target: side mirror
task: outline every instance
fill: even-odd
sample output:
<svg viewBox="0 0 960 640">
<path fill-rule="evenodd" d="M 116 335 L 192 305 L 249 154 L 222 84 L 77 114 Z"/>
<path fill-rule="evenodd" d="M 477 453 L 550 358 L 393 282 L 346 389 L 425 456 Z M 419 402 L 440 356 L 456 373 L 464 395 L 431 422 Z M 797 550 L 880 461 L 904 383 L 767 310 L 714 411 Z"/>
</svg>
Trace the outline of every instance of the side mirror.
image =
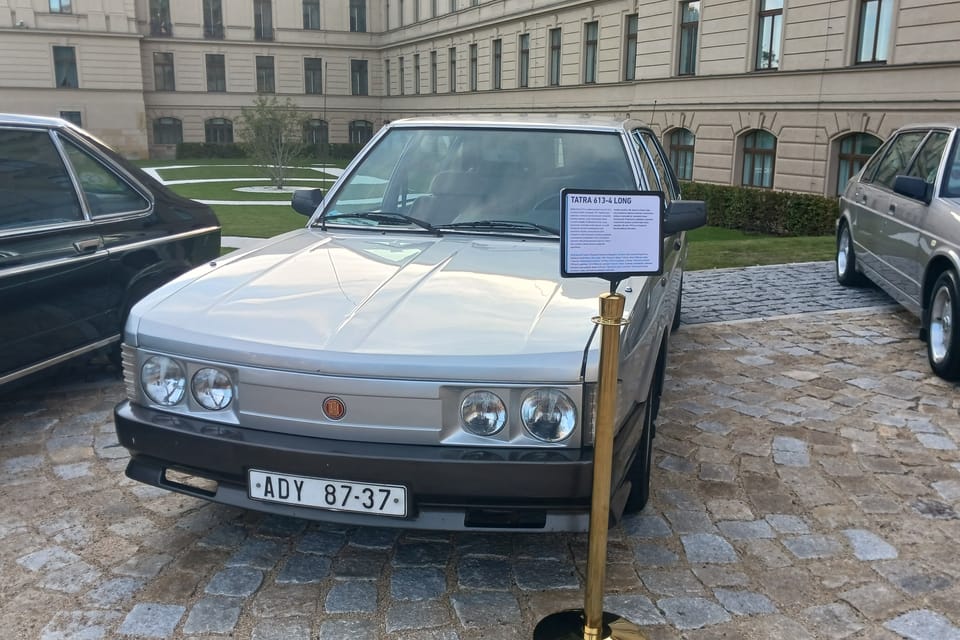
<svg viewBox="0 0 960 640">
<path fill-rule="evenodd" d="M 292 208 L 299 213 L 308 217 L 312 216 L 318 207 L 322 202 L 324 194 L 322 189 L 301 189 L 294 192 L 291 202 Z"/>
<path fill-rule="evenodd" d="M 671 203 L 667 209 L 662 228 L 664 235 L 668 235 L 701 227 L 706 224 L 706 206 L 704 201 L 684 200 L 678 200 Z"/>
<path fill-rule="evenodd" d="M 897 175 L 894 182 L 893 189 L 895 193 L 917 200 L 922 201 L 926 204 L 930 204 L 932 193 L 932 185 L 919 177 L 902 175 Z"/>
</svg>

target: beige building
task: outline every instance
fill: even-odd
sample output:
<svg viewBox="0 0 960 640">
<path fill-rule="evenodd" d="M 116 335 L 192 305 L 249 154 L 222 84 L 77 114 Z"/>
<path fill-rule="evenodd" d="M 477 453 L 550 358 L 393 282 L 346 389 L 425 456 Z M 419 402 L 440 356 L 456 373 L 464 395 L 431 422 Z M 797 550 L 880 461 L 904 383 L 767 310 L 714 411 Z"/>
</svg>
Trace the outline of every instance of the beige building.
<svg viewBox="0 0 960 640">
<path fill-rule="evenodd" d="M 0 0 L 0 110 L 68 116 L 132 156 L 169 155 L 177 142 L 226 142 L 234 139 L 233 121 L 259 92 L 292 98 L 303 112 L 305 135 L 312 141 L 363 142 L 386 121 L 407 116 L 468 111 L 602 113 L 645 120 L 659 130 L 680 177 L 712 182 L 831 194 L 892 129 L 911 121 L 956 121 L 960 112 L 960 11 L 955 3 L 915 0 Z"/>
</svg>

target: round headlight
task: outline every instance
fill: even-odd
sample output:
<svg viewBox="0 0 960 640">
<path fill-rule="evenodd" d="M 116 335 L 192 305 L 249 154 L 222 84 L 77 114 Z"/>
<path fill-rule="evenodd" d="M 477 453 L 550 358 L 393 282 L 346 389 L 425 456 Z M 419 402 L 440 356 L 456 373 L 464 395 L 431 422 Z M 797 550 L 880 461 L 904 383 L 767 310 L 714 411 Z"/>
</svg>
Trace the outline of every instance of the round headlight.
<svg viewBox="0 0 960 640">
<path fill-rule="evenodd" d="M 485 391 L 473 391 L 463 399 L 460 410 L 463 426 L 470 433 L 481 436 L 490 436 L 499 432 L 506 423 L 506 409 L 504 403 L 496 394 Z"/>
<path fill-rule="evenodd" d="M 141 369 L 141 385 L 149 399 L 158 404 L 166 406 L 174 406 L 184 398 L 187 380 L 182 367 L 173 359 L 163 356 L 152 356 L 146 360 Z"/>
<path fill-rule="evenodd" d="M 192 393 L 197 402 L 203 407 L 212 411 L 222 410 L 230 404 L 233 398 L 233 387 L 229 376 L 221 370 L 213 368 L 202 368 L 194 374 L 191 384 Z"/>
<path fill-rule="evenodd" d="M 569 437 L 573 432 L 576 426 L 576 409 L 572 400 L 564 392 L 554 389 L 539 389 L 530 393 L 524 398 L 521 408 L 521 419 L 526 430 L 535 438 L 542 441 L 552 443 L 561 441 Z"/>
</svg>

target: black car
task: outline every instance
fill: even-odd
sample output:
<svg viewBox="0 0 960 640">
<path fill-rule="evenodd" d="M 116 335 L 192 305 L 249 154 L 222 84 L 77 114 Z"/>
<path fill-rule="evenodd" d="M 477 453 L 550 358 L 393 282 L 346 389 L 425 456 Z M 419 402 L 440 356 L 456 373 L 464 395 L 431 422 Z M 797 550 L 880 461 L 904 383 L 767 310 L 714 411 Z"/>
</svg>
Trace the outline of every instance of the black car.
<svg viewBox="0 0 960 640">
<path fill-rule="evenodd" d="M 220 224 L 208 206 L 180 197 L 89 134 L 66 121 L 54 118 L 0 114 L 0 386 L 74 357 L 119 343 L 127 313 L 135 301 L 192 267 L 219 256 Z"/>
</svg>

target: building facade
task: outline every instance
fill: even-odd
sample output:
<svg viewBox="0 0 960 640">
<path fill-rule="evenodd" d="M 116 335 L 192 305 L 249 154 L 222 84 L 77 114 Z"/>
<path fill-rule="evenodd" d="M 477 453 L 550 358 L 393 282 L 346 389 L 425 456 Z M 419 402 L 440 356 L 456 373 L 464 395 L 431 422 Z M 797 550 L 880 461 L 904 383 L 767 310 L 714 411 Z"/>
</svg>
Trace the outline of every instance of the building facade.
<svg viewBox="0 0 960 640">
<path fill-rule="evenodd" d="M 169 155 L 177 142 L 232 142 L 239 110 L 264 93 L 292 99 L 303 114 L 305 139 L 314 142 L 364 142 L 385 122 L 401 117 L 466 112 L 599 113 L 645 120 L 658 130 L 681 178 L 833 195 L 890 132 L 907 122 L 956 121 L 960 112 L 960 15 L 956 4 L 922 0 L 0 0 L 0 110 L 70 117 L 131 156 Z"/>
</svg>

